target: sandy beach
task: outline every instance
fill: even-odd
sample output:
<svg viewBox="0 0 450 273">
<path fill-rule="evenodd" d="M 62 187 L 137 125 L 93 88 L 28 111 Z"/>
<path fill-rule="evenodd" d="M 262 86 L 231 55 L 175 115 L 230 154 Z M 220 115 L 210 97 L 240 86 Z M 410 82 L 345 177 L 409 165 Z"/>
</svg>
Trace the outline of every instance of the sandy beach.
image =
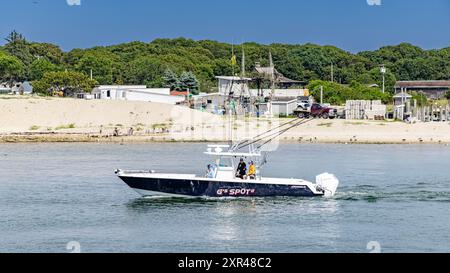
<svg viewBox="0 0 450 273">
<path fill-rule="evenodd" d="M 247 118 L 235 120 L 231 125 L 227 118 L 189 109 L 185 107 L 142 102 L 60 99 L 54 98 L 0 97 L 0 142 L 119 142 L 196 141 L 226 141 L 230 139 L 229 126 L 233 126 L 233 139 L 249 139 L 271 128 L 275 128 L 284 123 L 289 122 L 289 119 L 265 119 Z M 450 124 L 446 122 L 408 124 L 400 122 L 374 121 L 328 120 L 317 119 L 293 129 L 282 136 L 278 141 L 289 142 L 367 144 L 408 144 L 421 143 L 450 144 Z M 116 129 L 120 136 L 113 136 Z"/>
</svg>

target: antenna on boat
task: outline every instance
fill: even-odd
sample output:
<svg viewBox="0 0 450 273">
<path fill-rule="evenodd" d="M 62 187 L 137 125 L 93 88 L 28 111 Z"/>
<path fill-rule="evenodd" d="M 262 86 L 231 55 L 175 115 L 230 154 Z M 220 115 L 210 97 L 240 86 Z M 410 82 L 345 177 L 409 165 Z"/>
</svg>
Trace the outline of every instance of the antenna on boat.
<svg viewBox="0 0 450 273">
<path fill-rule="evenodd" d="M 234 146 L 233 145 L 233 121 L 231 105 L 231 101 L 230 101 L 229 118 L 229 131 L 230 137 L 229 135 L 230 139 L 230 147 Z"/>
<path fill-rule="evenodd" d="M 245 52 L 244 45 L 242 42 L 242 55 L 241 70 L 241 77 L 244 78 L 245 78 L 246 74 L 245 76 Z"/>
<path fill-rule="evenodd" d="M 270 71 L 271 90 L 269 98 L 268 107 L 268 113 L 269 117 L 272 117 L 273 115 L 272 103 L 274 94 L 275 92 L 275 67 L 273 61 L 272 53 L 270 51 L 269 53 Z"/>
</svg>

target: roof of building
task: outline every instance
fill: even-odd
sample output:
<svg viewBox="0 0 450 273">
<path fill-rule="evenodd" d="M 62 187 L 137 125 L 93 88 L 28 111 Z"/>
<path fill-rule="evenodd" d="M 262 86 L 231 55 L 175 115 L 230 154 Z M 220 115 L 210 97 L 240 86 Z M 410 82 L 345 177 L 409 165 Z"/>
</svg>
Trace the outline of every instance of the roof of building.
<svg viewBox="0 0 450 273">
<path fill-rule="evenodd" d="M 428 81 L 400 81 L 396 82 L 395 87 L 398 88 L 410 87 L 413 88 L 443 88 L 450 87 L 450 80 L 432 80 Z"/>
<path fill-rule="evenodd" d="M 271 75 L 272 73 L 279 74 L 281 74 L 273 67 L 261 67 L 257 66 L 256 68 L 255 66 L 256 71 L 261 74 Z"/>
<path fill-rule="evenodd" d="M 282 76 L 278 78 L 278 82 L 283 83 L 290 83 L 295 84 L 306 83 L 303 81 L 299 81 L 290 79 L 283 76 Z"/>
<path fill-rule="evenodd" d="M 33 87 L 30 82 L 26 81 L 24 82 L 23 82 L 20 88 L 22 91 L 27 92 L 31 92 L 33 91 Z"/>
<path fill-rule="evenodd" d="M 98 85 L 100 86 L 96 86 L 96 88 L 101 89 L 145 89 L 148 87 L 144 85 Z"/>
<path fill-rule="evenodd" d="M 201 93 L 192 97 L 197 98 L 205 98 L 219 96 L 223 96 L 219 93 Z"/>
<path fill-rule="evenodd" d="M 255 68 L 258 73 L 263 75 L 267 77 L 272 75 L 273 74 L 274 74 L 277 82 L 282 83 L 289 83 L 293 84 L 298 83 L 303 83 L 305 82 L 290 79 L 286 77 L 276 70 L 276 68 L 272 67 L 264 67 L 256 66 Z"/>
<path fill-rule="evenodd" d="M 217 76 L 214 78 L 218 79 L 232 81 L 250 81 L 253 79 L 244 77 L 230 76 Z"/>
<path fill-rule="evenodd" d="M 187 91 L 171 91 L 170 94 L 172 96 L 188 96 L 189 94 L 189 92 Z"/>
</svg>

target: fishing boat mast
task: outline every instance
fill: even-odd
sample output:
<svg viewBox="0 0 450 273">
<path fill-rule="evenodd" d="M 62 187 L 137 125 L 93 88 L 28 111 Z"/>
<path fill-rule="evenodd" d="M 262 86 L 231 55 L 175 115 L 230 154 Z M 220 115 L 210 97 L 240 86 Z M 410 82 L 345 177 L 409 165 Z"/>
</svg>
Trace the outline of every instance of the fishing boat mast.
<svg viewBox="0 0 450 273">
<path fill-rule="evenodd" d="M 273 61 L 272 54 L 273 53 L 269 52 L 270 71 L 271 90 L 269 97 L 269 100 L 267 105 L 268 111 L 267 115 L 271 118 L 272 116 L 273 118 L 273 103 L 272 105 L 273 98 L 275 91 L 275 67 Z"/>
</svg>

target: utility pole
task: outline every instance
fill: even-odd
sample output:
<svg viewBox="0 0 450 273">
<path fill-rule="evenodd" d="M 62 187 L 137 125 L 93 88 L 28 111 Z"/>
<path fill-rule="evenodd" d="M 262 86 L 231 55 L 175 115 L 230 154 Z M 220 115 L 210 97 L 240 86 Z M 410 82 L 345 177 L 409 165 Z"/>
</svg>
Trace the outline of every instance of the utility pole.
<svg viewBox="0 0 450 273">
<path fill-rule="evenodd" d="M 334 65 L 332 62 L 331 67 L 331 82 L 334 83 Z"/>
<path fill-rule="evenodd" d="M 269 56 L 270 65 L 271 81 L 271 86 L 273 92 L 275 88 L 275 69 L 273 61 L 272 53 L 270 51 Z"/>
<path fill-rule="evenodd" d="M 324 86 L 320 86 L 320 103 L 322 106 L 323 102 L 323 94 L 324 96 L 323 92 L 324 94 L 323 87 Z"/>
<path fill-rule="evenodd" d="M 386 68 L 384 64 L 382 65 L 381 66 L 380 71 L 382 75 L 383 79 L 382 88 L 382 92 L 385 93 L 385 80 Z"/>
<path fill-rule="evenodd" d="M 246 109 L 245 99 L 246 84 L 245 77 L 245 54 L 244 45 L 242 42 L 242 51 L 241 70 L 241 81 L 240 85 L 241 85 L 240 103 L 244 110 L 244 115 L 245 113 L 246 115 L 245 110 L 249 110 L 248 108 Z M 248 97 L 251 98 L 251 95 Z"/>
<path fill-rule="evenodd" d="M 245 76 L 245 67 L 246 69 L 245 62 L 245 53 L 244 46 L 242 43 L 242 59 L 241 72 L 242 78 L 245 78 L 246 74 Z"/>
<path fill-rule="evenodd" d="M 90 79 L 93 80 L 93 71 L 94 70 L 90 69 Z"/>
</svg>

